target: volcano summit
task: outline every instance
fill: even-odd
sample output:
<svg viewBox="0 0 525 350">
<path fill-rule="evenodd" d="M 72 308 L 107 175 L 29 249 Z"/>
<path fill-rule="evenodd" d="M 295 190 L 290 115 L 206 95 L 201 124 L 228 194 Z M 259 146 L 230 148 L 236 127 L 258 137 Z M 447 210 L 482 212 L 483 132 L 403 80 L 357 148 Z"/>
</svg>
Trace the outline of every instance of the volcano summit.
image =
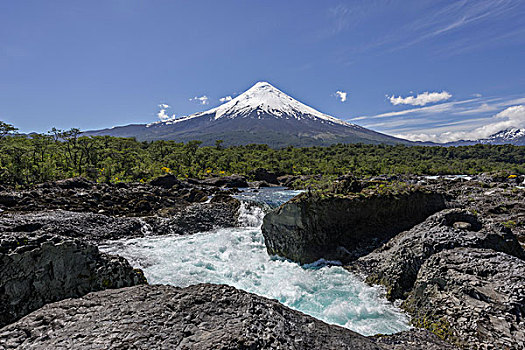
<svg viewBox="0 0 525 350">
<path fill-rule="evenodd" d="M 212 145 L 217 140 L 223 140 L 225 145 L 266 144 L 272 147 L 299 146 L 324 146 L 339 143 L 379 143 L 392 144 L 401 143 L 408 144 L 408 141 L 383 134 L 338 119 L 318 111 L 292 98 L 267 82 L 258 82 L 252 87 L 232 100 L 212 109 L 187 116 L 174 118 L 149 124 L 138 124 L 86 132 L 85 135 L 106 135 L 124 137 L 135 137 L 140 140 L 157 140 L 161 139 L 185 142 L 192 140 L 202 140 L 204 145 Z"/>
</svg>

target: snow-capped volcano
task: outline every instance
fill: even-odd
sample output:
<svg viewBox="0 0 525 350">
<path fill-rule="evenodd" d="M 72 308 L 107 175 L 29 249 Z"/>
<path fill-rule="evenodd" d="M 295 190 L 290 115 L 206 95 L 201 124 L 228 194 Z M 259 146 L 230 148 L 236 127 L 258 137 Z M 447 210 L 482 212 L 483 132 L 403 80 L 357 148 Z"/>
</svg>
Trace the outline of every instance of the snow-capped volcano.
<svg viewBox="0 0 525 350">
<path fill-rule="evenodd" d="M 182 122 L 205 115 L 214 115 L 214 119 L 227 118 L 231 119 L 238 118 L 246 118 L 251 116 L 255 113 L 258 120 L 265 116 L 272 116 L 278 118 L 293 118 L 300 120 L 307 118 L 313 120 L 317 120 L 347 126 L 356 126 L 320 112 L 302 103 L 287 95 L 267 82 L 259 82 L 242 94 L 218 107 L 209 110 L 184 117 L 174 118 L 160 122 L 149 124 L 150 126 L 160 124 L 173 124 Z"/>
<path fill-rule="evenodd" d="M 510 129 L 503 130 L 497 133 L 490 136 L 489 138 L 480 140 L 482 143 L 503 144 L 525 145 L 525 129 L 509 128 Z"/>
<path fill-rule="evenodd" d="M 463 140 L 451 142 L 444 145 L 449 146 L 460 146 L 465 145 L 484 144 L 501 145 L 506 144 L 510 144 L 518 146 L 525 146 L 525 129 L 509 128 L 498 132 L 486 138 L 475 140 Z"/>
<path fill-rule="evenodd" d="M 341 120 L 318 111 L 289 96 L 267 82 L 258 82 L 248 90 L 231 100 L 215 108 L 183 117 L 177 117 L 144 125 L 132 125 L 96 131 L 86 132 L 85 135 L 107 135 L 127 137 L 135 137 L 140 140 L 148 140 L 167 139 L 185 142 L 192 140 L 201 140 L 206 145 L 213 145 L 216 140 L 223 140 L 225 145 L 258 144 L 267 144 L 273 147 L 327 145 L 338 143 L 383 143 L 390 144 L 410 142 L 373 131 Z"/>
</svg>

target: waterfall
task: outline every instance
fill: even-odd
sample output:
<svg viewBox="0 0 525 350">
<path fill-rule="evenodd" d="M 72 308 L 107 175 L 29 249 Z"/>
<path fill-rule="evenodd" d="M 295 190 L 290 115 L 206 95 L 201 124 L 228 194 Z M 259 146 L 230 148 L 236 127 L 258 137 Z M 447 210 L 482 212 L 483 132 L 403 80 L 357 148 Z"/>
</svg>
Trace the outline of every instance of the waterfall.
<svg viewBox="0 0 525 350">
<path fill-rule="evenodd" d="M 265 213 L 271 209 L 269 206 L 263 203 L 259 203 L 252 201 L 245 200 L 241 200 L 241 204 L 238 211 L 238 227 L 261 227 L 262 223 Z"/>
</svg>

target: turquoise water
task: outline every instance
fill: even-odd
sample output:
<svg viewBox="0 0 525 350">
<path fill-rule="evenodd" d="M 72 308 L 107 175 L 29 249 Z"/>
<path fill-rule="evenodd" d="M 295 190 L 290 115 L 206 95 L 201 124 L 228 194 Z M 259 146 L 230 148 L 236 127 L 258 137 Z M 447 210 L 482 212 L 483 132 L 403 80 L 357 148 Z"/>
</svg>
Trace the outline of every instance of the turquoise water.
<svg viewBox="0 0 525 350">
<path fill-rule="evenodd" d="M 182 287 L 202 282 L 225 284 L 277 300 L 292 308 L 313 316 L 326 322 L 343 326 L 366 335 L 395 333 L 409 328 L 406 315 L 382 297 L 382 292 L 379 288 L 367 286 L 361 279 L 338 266 L 329 266 L 321 262 L 305 267 L 286 260 L 268 256 L 261 231 L 260 226 L 264 213 L 260 206 L 250 205 L 250 201 L 260 200 L 270 206 L 284 202 L 299 192 L 270 189 L 241 195 L 244 201 L 240 211 L 240 222 L 243 227 L 223 229 L 186 236 L 174 236 L 152 237 L 117 241 L 102 247 L 103 251 L 124 256 L 135 266 L 143 269 L 150 283 L 168 284 Z"/>
</svg>

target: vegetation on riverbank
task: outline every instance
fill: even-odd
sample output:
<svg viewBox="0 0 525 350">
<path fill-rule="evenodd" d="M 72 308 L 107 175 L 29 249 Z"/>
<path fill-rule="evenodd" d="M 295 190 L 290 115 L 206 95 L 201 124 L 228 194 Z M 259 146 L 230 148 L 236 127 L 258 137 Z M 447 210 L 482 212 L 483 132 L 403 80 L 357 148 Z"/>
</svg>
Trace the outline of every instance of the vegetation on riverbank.
<svg viewBox="0 0 525 350">
<path fill-rule="evenodd" d="M 257 168 L 264 168 L 277 174 L 337 176 L 350 173 L 360 176 L 373 176 L 381 174 L 409 174 L 426 175 L 449 174 L 469 174 L 504 171 L 508 174 L 525 174 L 525 147 L 506 145 L 481 145 L 457 147 L 390 146 L 386 145 L 340 144 L 327 147 L 317 147 L 272 149 L 266 145 L 249 145 L 224 148 L 219 139 L 214 147 L 200 147 L 200 141 L 191 141 L 185 144 L 172 141 L 139 142 L 133 139 L 104 136 L 94 137 L 83 136 L 78 129 L 63 131 L 53 129 L 49 134 L 13 135 L 14 129 L 10 124 L 1 123 L 0 128 L 0 183 L 12 185 L 25 185 L 77 176 L 81 176 L 101 182 L 145 181 L 163 174 L 170 173 L 182 178 L 216 175 L 241 174 L 248 175 Z"/>
</svg>

